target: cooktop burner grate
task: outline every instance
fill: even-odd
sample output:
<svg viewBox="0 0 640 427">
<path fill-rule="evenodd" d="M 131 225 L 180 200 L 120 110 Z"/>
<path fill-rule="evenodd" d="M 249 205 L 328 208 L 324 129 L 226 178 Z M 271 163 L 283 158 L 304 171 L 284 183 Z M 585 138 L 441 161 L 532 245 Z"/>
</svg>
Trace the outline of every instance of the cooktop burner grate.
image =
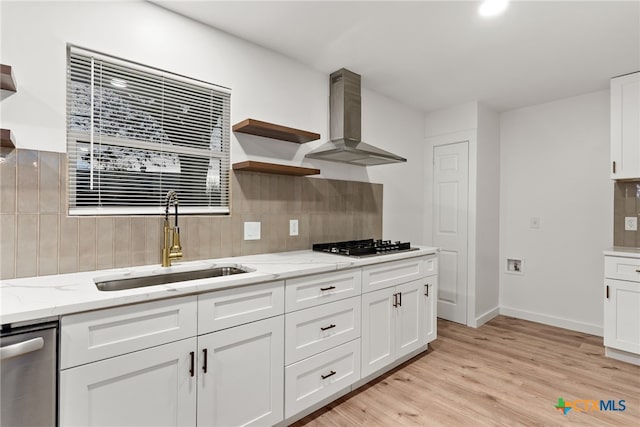
<svg viewBox="0 0 640 427">
<path fill-rule="evenodd" d="M 363 239 L 365 240 L 357 240 L 329 243 L 312 244 L 312 250 L 348 256 L 360 257 L 369 256 L 382 255 L 391 253 L 408 251 L 418 249 L 412 248 L 409 242 L 385 240 Z"/>
</svg>

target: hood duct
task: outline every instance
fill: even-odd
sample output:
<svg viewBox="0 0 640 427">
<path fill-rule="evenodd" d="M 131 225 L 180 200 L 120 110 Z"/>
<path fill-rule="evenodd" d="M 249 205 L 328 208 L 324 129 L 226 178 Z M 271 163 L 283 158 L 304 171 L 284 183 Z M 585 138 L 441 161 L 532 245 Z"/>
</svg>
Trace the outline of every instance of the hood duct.
<svg viewBox="0 0 640 427">
<path fill-rule="evenodd" d="M 406 162 L 406 159 L 368 144 L 361 141 L 361 76 L 344 68 L 330 74 L 330 141 L 309 152 L 305 157 L 364 166 L 392 163 Z"/>
</svg>

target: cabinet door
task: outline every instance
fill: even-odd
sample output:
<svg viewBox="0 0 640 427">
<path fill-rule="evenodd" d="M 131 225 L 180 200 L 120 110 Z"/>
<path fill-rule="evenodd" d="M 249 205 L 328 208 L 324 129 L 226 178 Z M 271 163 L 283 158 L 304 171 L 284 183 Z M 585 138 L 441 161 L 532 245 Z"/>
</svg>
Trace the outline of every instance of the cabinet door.
<svg viewBox="0 0 640 427">
<path fill-rule="evenodd" d="M 196 377 L 190 375 L 192 355 L 196 347 L 196 337 L 179 341 L 84 365 L 62 371 L 60 375 L 60 426 L 194 426 L 196 421 Z"/>
<path fill-rule="evenodd" d="M 633 353 L 640 354 L 640 283 L 607 279 L 604 284 L 608 289 L 605 290 L 605 295 L 604 342 L 605 346 Z"/>
<path fill-rule="evenodd" d="M 436 314 L 437 306 L 436 302 L 437 288 L 437 276 L 431 276 L 426 278 L 425 283 L 423 286 L 423 305 L 422 307 L 424 323 L 423 338 L 423 344 L 427 344 L 433 341 L 437 338 L 437 312 Z"/>
<path fill-rule="evenodd" d="M 368 293 L 362 295 L 362 334 L 361 338 L 362 348 L 362 368 L 361 370 L 363 378 L 391 363 L 395 360 L 394 343 L 394 324 L 396 313 L 396 309 L 394 306 L 394 298 L 395 288 L 388 288 L 377 291 Z"/>
<path fill-rule="evenodd" d="M 398 307 L 396 308 L 395 331 L 395 359 L 403 356 L 417 349 L 424 344 L 424 309 L 423 311 L 424 285 L 425 281 L 423 279 L 396 286 L 395 291 L 398 295 Z"/>
<path fill-rule="evenodd" d="M 199 371 L 198 396 L 198 424 L 202 426 L 232 426 L 273 425 L 283 420 L 284 370 L 284 324 L 283 315 L 272 318 L 251 323 L 198 337 L 198 367 Z"/>
<path fill-rule="evenodd" d="M 611 175 L 612 179 L 640 178 L 640 73 L 634 73 L 629 75 L 622 76 L 611 80 L 611 159 L 615 164 L 615 171 L 612 163 Z"/>
</svg>

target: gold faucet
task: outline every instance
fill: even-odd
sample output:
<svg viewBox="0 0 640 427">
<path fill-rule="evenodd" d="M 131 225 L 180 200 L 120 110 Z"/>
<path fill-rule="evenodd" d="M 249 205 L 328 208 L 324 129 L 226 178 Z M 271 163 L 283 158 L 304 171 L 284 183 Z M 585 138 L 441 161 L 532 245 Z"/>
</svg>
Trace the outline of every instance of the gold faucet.
<svg viewBox="0 0 640 427">
<path fill-rule="evenodd" d="M 182 258 L 182 250 L 180 242 L 180 234 L 178 224 L 178 200 L 177 193 L 173 190 L 169 190 L 166 197 L 165 217 L 163 229 L 164 233 L 164 239 L 162 251 L 162 266 L 167 267 L 171 266 L 171 260 Z M 170 227 L 169 220 L 169 208 L 172 203 L 175 207 L 175 218 L 174 227 Z"/>
</svg>

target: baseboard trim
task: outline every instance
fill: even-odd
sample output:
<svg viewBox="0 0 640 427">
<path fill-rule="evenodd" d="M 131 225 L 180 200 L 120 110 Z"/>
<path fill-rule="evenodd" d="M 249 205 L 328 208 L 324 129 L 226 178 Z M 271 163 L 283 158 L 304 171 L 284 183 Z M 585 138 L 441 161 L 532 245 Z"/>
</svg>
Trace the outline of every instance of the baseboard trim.
<svg viewBox="0 0 640 427">
<path fill-rule="evenodd" d="M 479 327 L 496 317 L 500 314 L 500 307 L 495 307 L 495 308 L 488 311 L 475 319 L 475 327 Z"/>
<path fill-rule="evenodd" d="M 640 366 L 640 355 L 616 349 L 609 347 L 605 347 L 605 356 L 628 363 Z"/>
<path fill-rule="evenodd" d="M 500 314 L 513 317 L 558 327 L 603 337 L 603 327 L 598 325 L 591 324 L 553 316 L 537 313 L 501 306 L 499 310 Z"/>
</svg>

